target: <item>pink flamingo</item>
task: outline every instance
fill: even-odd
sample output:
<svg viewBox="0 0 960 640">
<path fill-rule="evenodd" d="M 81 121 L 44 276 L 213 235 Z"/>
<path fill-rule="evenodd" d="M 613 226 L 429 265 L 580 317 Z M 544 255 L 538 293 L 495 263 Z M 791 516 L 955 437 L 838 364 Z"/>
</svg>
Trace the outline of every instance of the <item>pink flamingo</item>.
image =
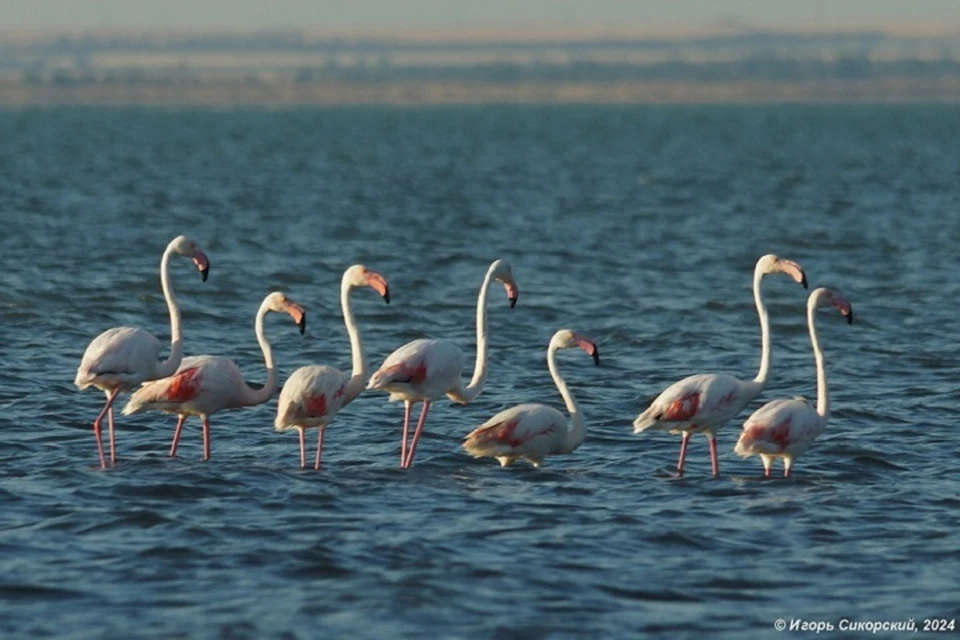
<svg viewBox="0 0 960 640">
<path fill-rule="evenodd" d="M 105 405 L 93 423 L 101 467 L 106 469 L 106 464 L 101 435 L 101 425 L 104 415 L 108 416 L 110 455 L 111 466 L 116 462 L 113 404 L 119 392 L 129 390 L 141 383 L 169 376 L 176 370 L 182 360 L 183 348 L 180 324 L 181 318 L 174 294 L 169 282 L 169 262 L 171 256 L 178 255 L 192 259 L 206 282 L 209 269 L 209 260 L 193 241 L 182 235 L 173 239 L 167 246 L 162 256 L 160 267 L 162 291 L 168 307 L 171 326 L 171 352 L 165 361 L 158 362 L 161 344 L 154 335 L 138 327 L 119 327 L 108 329 L 95 338 L 86 348 L 75 378 L 75 385 L 82 390 L 93 385 L 107 395 Z"/>
<path fill-rule="evenodd" d="M 297 324 L 302 335 L 305 329 L 305 313 L 301 306 L 280 292 L 273 292 L 264 299 L 257 313 L 255 327 L 256 336 L 263 353 L 268 379 L 262 388 L 255 390 L 247 385 L 239 368 L 233 360 L 223 357 L 205 355 L 185 358 L 173 376 L 147 383 L 134 393 L 123 410 L 124 415 L 155 410 L 179 415 L 169 456 L 175 456 L 183 424 L 187 416 L 196 415 L 201 418 L 203 439 L 203 461 L 210 460 L 209 416 L 222 410 L 262 404 L 271 398 L 277 387 L 277 375 L 270 345 L 264 334 L 264 318 L 268 312 L 287 312 Z"/>
<path fill-rule="evenodd" d="M 595 365 L 599 365 L 599 354 L 595 343 L 583 336 L 567 329 L 556 331 L 550 342 L 547 353 L 548 368 L 570 414 L 572 425 L 568 425 L 566 417 L 556 409 L 542 404 L 530 403 L 521 404 L 500 412 L 469 434 L 464 440 L 463 448 L 474 457 L 495 457 L 504 468 L 518 459 L 526 459 L 535 467 L 539 467 L 546 456 L 569 453 L 578 448 L 585 439 L 585 423 L 575 400 L 557 369 L 555 353 L 559 350 L 579 347 L 593 358 Z"/>
<path fill-rule="evenodd" d="M 488 290 L 494 280 L 504 285 L 511 307 L 515 306 L 519 293 L 509 263 L 504 260 L 496 260 L 488 269 L 478 296 L 476 324 L 477 338 L 477 359 L 471 381 L 465 389 L 462 384 L 461 375 L 465 355 L 455 344 L 444 340 L 422 339 L 413 341 L 394 351 L 371 377 L 367 388 L 388 391 L 390 401 L 404 400 L 405 406 L 403 436 L 401 447 L 401 468 L 410 468 L 431 402 L 445 395 L 455 402 L 465 404 L 475 399 L 482 391 L 487 373 L 487 337 L 486 306 Z M 407 442 L 412 404 L 421 401 L 424 405 L 409 447 Z"/>
<path fill-rule="evenodd" d="M 802 396 L 786 399 L 779 399 L 769 402 L 757 410 L 747 419 L 734 451 L 742 457 L 760 455 L 764 468 L 764 477 L 770 477 L 771 466 L 775 458 L 784 458 L 784 477 L 788 477 L 794 460 L 806 452 L 825 427 L 829 412 L 829 401 L 824 358 L 818 339 L 815 322 L 816 310 L 821 307 L 835 306 L 851 325 L 853 321 L 853 311 L 849 301 L 826 288 L 820 287 L 810 294 L 807 306 L 808 326 L 816 364 L 818 396 L 816 408 Z"/>
<path fill-rule="evenodd" d="M 761 327 L 762 352 L 759 372 L 752 381 L 745 381 L 726 374 L 702 374 L 690 376 L 669 386 L 634 421 L 634 434 L 650 429 L 664 430 L 682 434 L 681 448 L 677 466 L 677 475 L 682 475 L 689 437 L 695 432 L 704 433 L 709 443 L 713 477 L 719 476 L 715 433 L 759 395 L 767 382 L 770 360 L 770 340 L 768 314 L 761 295 L 761 283 L 764 276 L 779 272 L 786 273 L 807 288 L 805 273 L 797 263 L 769 254 L 758 259 L 754 272 L 753 292 Z"/>
<path fill-rule="evenodd" d="M 355 399 L 363 390 L 367 380 L 367 362 L 350 302 L 350 293 L 353 288 L 368 286 L 378 292 L 389 305 L 388 281 L 381 275 L 361 265 L 353 265 L 344 272 L 341 282 L 341 306 L 351 346 L 352 358 L 352 373 L 349 378 L 338 369 L 323 365 L 303 366 L 294 372 L 283 386 L 278 403 L 275 428 L 278 432 L 296 428 L 299 432 L 301 469 L 306 468 L 305 449 L 305 429 L 313 427 L 318 428 L 318 441 L 314 468 L 320 470 L 324 432 L 326 427 L 343 407 Z"/>
</svg>

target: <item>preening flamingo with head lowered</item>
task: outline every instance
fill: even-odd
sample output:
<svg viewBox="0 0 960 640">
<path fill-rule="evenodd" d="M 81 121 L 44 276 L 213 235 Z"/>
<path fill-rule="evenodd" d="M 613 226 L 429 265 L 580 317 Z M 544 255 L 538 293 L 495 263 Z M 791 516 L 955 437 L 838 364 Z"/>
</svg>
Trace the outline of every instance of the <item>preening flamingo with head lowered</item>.
<svg viewBox="0 0 960 640">
<path fill-rule="evenodd" d="M 487 331 L 486 306 L 488 291 L 493 281 L 504 284 L 511 307 L 515 306 L 518 296 L 518 290 L 509 263 L 501 259 L 492 263 L 486 273 L 478 296 L 476 324 L 477 340 L 477 357 L 472 378 L 465 388 L 460 377 L 465 358 L 461 349 L 449 341 L 430 339 L 415 340 L 394 351 L 371 377 L 367 388 L 388 391 L 390 401 L 404 400 L 405 408 L 401 454 L 401 467 L 407 468 L 411 465 L 430 405 L 436 400 L 445 395 L 455 402 L 465 404 L 475 399 L 482 391 L 487 373 Z M 408 447 L 407 441 L 412 404 L 423 401 L 423 407 L 414 433 Z"/>
<path fill-rule="evenodd" d="M 113 405 L 119 392 L 129 390 L 143 382 L 166 377 L 174 373 L 181 362 L 183 354 L 180 312 L 169 279 L 169 263 L 171 256 L 177 255 L 192 259 L 206 282 L 209 269 L 209 260 L 193 241 L 181 235 L 169 242 L 162 256 L 160 267 L 162 291 L 168 307 L 171 329 L 171 349 L 166 361 L 158 361 L 161 345 L 154 335 L 140 328 L 127 326 L 108 329 L 99 335 L 88 345 L 76 374 L 75 383 L 81 390 L 91 386 L 101 389 L 106 395 L 105 405 L 93 423 L 101 467 L 107 468 L 101 436 L 101 424 L 104 416 L 108 416 L 110 455 L 111 466 L 116 463 Z"/>
<path fill-rule="evenodd" d="M 305 327 L 305 312 L 301 306 L 281 292 L 273 292 L 264 299 L 256 315 L 255 333 L 263 354 L 267 371 L 267 381 L 261 389 L 255 390 L 247 385 L 238 366 L 229 358 L 205 355 L 185 358 L 173 376 L 147 383 L 134 393 L 123 410 L 124 415 L 155 410 L 179 415 L 169 456 L 175 456 L 184 421 L 190 414 L 201 417 L 203 438 L 203 460 L 210 459 L 209 416 L 222 410 L 262 404 L 271 399 L 277 388 L 277 374 L 271 347 L 264 333 L 264 319 L 268 312 L 285 312 L 291 316 L 303 334 Z"/>
<path fill-rule="evenodd" d="M 361 265 L 353 265 L 344 272 L 341 281 L 341 307 L 351 346 L 352 358 L 352 372 L 349 378 L 338 369 L 324 365 L 312 365 L 299 368 L 286 381 L 280 394 L 274 428 L 279 432 L 296 428 L 299 432 L 301 469 L 305 468 L 305 429 L 318 428 L 318 440 L 314 468 L 320 468 L 325 428 L 340 410 L 356 398 L 364 389 L 367 379 L 367 362 L 350 301 L 350 290 L 359 287 L 368 286 L 378 292 L 388 304 L 390 300 L 387 280 L 382 275 Z"/>
<path fill-rule="evenodd" d="M 768 314 L 762 298 L 761 289 L 762 278 L 773 273 L 785 273 L 807 288 L 807 278 L 798 263 L 769 254 L 759 258 L 754 270 L 753 293 L 761 327 L 762 352 L 759 372 L 753 380 L 747 381 L 723 374 L 700 374 L 687 377 L 669 386 L 634 420 L 634 434 L 653 429 L 683 434 L 676 473 L 682 476 L 688 442 L 692 433 L 702 433 L 708 438 L 713 476 L 718 477 L 719 471 L 715 433 L 747 406 L 763 389 L 767 380 L 771 358 L 770 335 Z"/>
<path fill-rule="evenodd" d="M 828 289 L 820 287 L 810 294 L 807 306 L 808 326 L 816 364 L 818 397 L 816 408 L 802 396 L 786 399 L 779 399 L 769 402 L 757 410 L 747 419 L 735 448 L 735 452 L 743 457 L 759 455 L 764 467 L 764 477 L 769 477 L 773 460 L 782 457 L 784 464 L 784 476 L 788 477 L 794 460 L 806 452 L 825 427 L 829 413 L 829 400 L 824 357 L 817 334 L 815 316 L 818 308 L 834 306 L 852 325 L 853 319 L 852 306 L 848 300 Z"/>
<path fill-rule="evenodd" d="M 557 368 L 556 353 L 560 349 L 580 348 L 593 358 L 595 364 L 599 366 L 599 354 L 595 343 L 583 336 L 567 329 L 556 331 L 550 342 L 547 354 L 548 368 L 570 414 L 570 425 L 562 412 L 542 404 L 530 403 L 521 404 L 500 412 L 469 434 L 464 440 L 463 448 L 474 457 L 495 457 L 504 468 L 518 459 L 525 459 L 538 468 L 546 456 L 569 453 L 578 448 L 585 439 L 586 428 L 583 417 L 575 400 Z"/>
</svg>

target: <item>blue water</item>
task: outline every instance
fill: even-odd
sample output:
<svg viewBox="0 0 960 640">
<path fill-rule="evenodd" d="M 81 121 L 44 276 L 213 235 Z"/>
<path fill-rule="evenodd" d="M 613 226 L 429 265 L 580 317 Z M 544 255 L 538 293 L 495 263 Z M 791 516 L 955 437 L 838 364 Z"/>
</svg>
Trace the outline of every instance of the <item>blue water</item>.
<svg viewBox="0 0 960 640">
<path fill-rule="evenodd" d="M 953 106 L 703 107 L 566 107 L 358 108 L 276 111 L 38 109 L 0 112 L 0 411 L 0 635 L 4 638 L 713 638 L 775 637 L 775 619 L 840 622 L 958 617 L 957 560 L 960 546 L 958 257 L 960 242 L 960 110 Z M 305 363 L 350 367 L 349 349 L 338 306 L 339 276 L 348 265 L 362 262 L 390 279 L 392 304 L 358 290 L 354 305 L 372 367 L 403 342 L 422 336 L 447 337 L 463 347 L 473 368 L 475 292 L 491 259 L 509 258 L 521 293 L 515 310 L 497 290 L 490 303 L 491 369 L 485 392 L 472 405 L 435 404 L 412 470 L 397 468 L 402 408 L 381 394 L 362 394 L 328 429 L 322 472 L 299 471 L 296 436 L 272 432 L 275 403 L 213 416 L 213 460 L 201 463 L 199 424 L 188 421 L 178 459 L 166 457 L 174 420 L 151 413 L 118 419 L 119 465 L 100 472 L 90 425 L 104 398 L 98 391 L 77 392 L 71 382 L 87 342 L 107 327 L 130 323 L 170 336 L 157 273 L 161 249 L 180 232 L 197 240 L 213 263 L 206 284 L 186 262 L 174 261 L 171 275 L 183 310 L 186 351 L 231 356 L 253 382 L 265 379 L 252 321 L 263 295 L 279 288 L 308 308 L 307 334 L 301 337 L 288 319 L 267 319 L 282 378 Z M 788 479 L 760 480 L 760 461 L 739 459 L 731 450 L 748 411 L 775 397 L 815 394 L 814 368 L 804 320 L 805 291 L 781 275 L 764 281 L 774 334 L 772 379 L 760 399 L 719 433 L 721 478 L 711 479 L 705 439 L 692 440 L 685 478 L 672 475 L 680 438 L 663 433 L 632 434 L 631 421 L 662 388 L 690 373 L 721 371 L 752 379 L 759 363 L 759 330 L 750 290 L 754 262 L 769 251 L 798 261 L 814 286 L 830 285 L 853 302 L 855 325 L 824 311 L 819 319 L 834 407 L 827 429 Z M 496 412 L 519 401 L 561 404 L 544 365 L 547 341 L 565 326 L 598 342 L 603 364 L 567 352 L 559 363 L 586 416 L 589 435 L 580 449 L 536 469 L 471 459 L 458 447 L 462 436 Z"/>
</svg>

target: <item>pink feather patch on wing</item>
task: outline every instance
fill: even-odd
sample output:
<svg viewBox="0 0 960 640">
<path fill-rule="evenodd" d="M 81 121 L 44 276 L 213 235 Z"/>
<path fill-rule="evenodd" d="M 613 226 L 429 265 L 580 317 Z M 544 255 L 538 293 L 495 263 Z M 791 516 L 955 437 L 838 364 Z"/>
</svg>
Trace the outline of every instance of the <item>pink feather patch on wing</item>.
<svg viewBox="0 0 960 640">
<path fill-rule="evenodd" d="M 199 390 L 200 386 L 199 368 L 193 367 L 182 371 L 174 375 L 171 379 L 167 387 L 165 395 L 165 399 L 172 402 L 185 402 L 194 398 Z"/>
<path fill-rule="evenodd" d="M 664 419 L 674 421 L 683 421 L 688 420 L 696 415 L 699 409 L 700 401 L 700 392 L 696 391 L 685 395 L 671 403 L 664 413 Z"/>
</svg>

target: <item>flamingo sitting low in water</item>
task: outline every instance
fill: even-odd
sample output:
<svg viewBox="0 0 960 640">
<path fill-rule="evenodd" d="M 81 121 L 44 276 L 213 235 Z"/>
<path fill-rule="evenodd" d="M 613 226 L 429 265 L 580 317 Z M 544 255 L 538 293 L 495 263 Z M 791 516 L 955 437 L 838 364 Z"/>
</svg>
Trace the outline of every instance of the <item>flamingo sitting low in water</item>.
<svg viewBox="0 0 960 640">
<path fill-rule="evenodd" d="M 547 455 L 571 453 L 581 445 L 585 437 L 585 423 L 575 400 L 557 369 L 556 352 L 561 349 L 580 348 L 593 357 L 595 365 L 599 365 L 599 354 L 595 343 L 587 338 L 572 331 L 564 329 L 555 333 L 550 342 L 547 355 L 548 368 L 570 414 L 571 426 L 560 411 L 542 404 L 530 403 L 518 405 L 500 412 L 467 436 L 462 447 L 474 457 L 496 457 L 503 468 L 520 459 L 527 459 L 534 467 L 539 467 Z"/>
<path fill-rule="evenodd" d="M 762 354 L 759 372 L 752 381 L 745 381 L 726 374 L 702 374 L 690 376 L 669 386 L 634 420 L 634 434 L 650 429 L 664 430 L 683 434 L 677 468 L 678 475 L 682 475 L 689 438 L 693 432 L 703 433 L 708 437 L 713 476 L 718 477 L 719 471 L 715 433 L 749 404 L 763 389 L 767 380 L 771 355 L 768 314 L 761 295 L 761 283 L 764 276 L 780 272 L 788 274 L 806 288 L 807 282 L 804 272 L 797 263 L 769 254 L 759 259 L 755 267 L 753 283 L 754 298 L 761 325 Z"/>
<path fill-rule="evenodd" d="M 363 390 L 367 381 L 367 362 L 350 302 L 350 293 L 353 288 L 367 286 L 378 292 L 388 304 L 390 300 L 388 284 L 383 276 L 361 265 L 353 265 L 344 272 L 341 282 L 341 306 L 351 345 L 353 370 L 349 378 L 339 370 L 325 365 L 315 365 L 298 368 L 286 381 L 280 394 L 274 428 L 278 431 L 298 429 L 300 438 L 300 465 L 302 470 L 306 467 L 305 450 L 305 429 L 313 427 L 318 428 L 318 441 L 314 469 L 320 468 L 325 428 L 341 409 L 355 399 Z"/>
<path fill-rule="evenodd" d="M 113 404 L 119 392 L 130 390 L 143 382 L 166 377 L 174 373 L 182 361 L 183 345 L 180 325 L 181 317 L 169 279 L 169 261 L 171 256 L 178 255 L 192 259 L 206 282 L 209 269 L 209 260 L 193 241 L 182 235 L 173 239 L 166 247 L 160 263 L 161 286 L 168 308 L 171 327 L 171 349 L 168 358 L 162 362 L 158 361 L 161 345 L 154 335 L 138 327 L 119 327 L 108 329 L 95 338 L 86 349 L 75 378 L 75 384 L 80 390 L 93 386 L 104 391 L 107 399 L 103 408 L 93 423 L 101 467 L 106 469 L 106 464 L 101 435 L 101 425 L 104 415 L 108 416 L 110 463 L 115 465 L 116 457 Z"/>
<path fill-rule="evenodd" d="M 205 355 L 185 358 L 174 375 L 145 384 L 131 398 L 123 410 L 124 415 L 153 410 L 179 415 L 169 456 L 175 456 L 183 425 L 187 416 L 196 415 L 201 418 L 203 438 L 203 461 L 210 460 L 209 416 L 222 410 L 257 405 L 267 402 L 277 389 L 277 374 L 271 349 L 264 333 L 264 318 L 268 312 L 284 312 L 289 314 L 297 324 L 302 335 L 305 329 L 305 313 L 301 306 L 280 292 L 273 292 L 264 299 L 258 310 L 255 325 L 256 336 L 264 357 L 268 380 L 261 389 L 255 390 L 247 385 L 238 366 L 229 358 Z"/>
<path fill-rule="evenodd" d="M 477 337 L 477 358 L 472 379 L 467 387 L 463 387 L 461 376 L 465 355 L 455 344 L 444 340 L 422 339 L 411 342 L 394 351 L 371 377 L 367 388 L 388 391 L 390 401 L 404 400 L 405 406 L 403 437 L 401 448 L 401 468 L 410 468 L 431 402 L 445 395 L 455 402 L 466 404 L 475 399 L 483 389 L 487 371 L 487 336 L 486 305 L 488 290 L 494 280 L 504 285 L 511 307 L 515 306 L 518 296 L 518 290 L 509 263 L 504 260 L 496 260 L 488 269 L 478 296 L 476 325 Z M 412 404 L 423 401 L 423 407 L 414 433 L 408 448 L 407 442 Z"/>
<path fill-rule="evenodd" d="M 826 288 L 818 288 L 810 294 L 807 307 L 808 326 L 816 364 L 818 396 L 816 408 L 802 396 L 786 399 L 779 399 L 769 402 L 757 410 L 747 419 L 734 451 L 742 457 L 759 455 L 764 467 L 764 477 L 769 477 L 774 458 L 782 458 L 784 462 L 784 477 L 788 477 L 794 460 L 806 452 L 825 427 L 829 413 L 829 399 L 824 358 L 818 339 L 815 321 L 816 310 L 820 307 L 835 306 L 851 325 L 853 321 L 853 312 L 850 302 Z"/>
</svg>

